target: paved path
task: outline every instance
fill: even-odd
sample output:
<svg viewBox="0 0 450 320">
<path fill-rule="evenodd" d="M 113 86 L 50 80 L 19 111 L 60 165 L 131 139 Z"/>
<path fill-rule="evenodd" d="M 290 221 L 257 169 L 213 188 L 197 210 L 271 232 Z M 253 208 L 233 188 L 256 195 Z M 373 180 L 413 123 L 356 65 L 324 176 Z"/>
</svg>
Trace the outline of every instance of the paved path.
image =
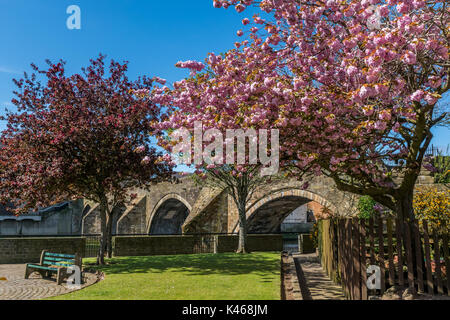
<svg viewBox="0 0 450 320">
<path fill-rule="evenodd" d="M 333 283 L 323 270 L 316 254 L 294 254 L 293 256 L 297 269 L 297 274 L 299 278 L 300 287 L 302 294 L 304 300 L 344 300 L 345 298 L 341 287 Z"/>
<path fill-rule="evenodd" d="M 61 285 L 57 285 L 54 277 L 51 279 L 42 279 L 38 273 L 33 273 L 29 279 L 24 279 L 25 269 L 25 264 L 8 264 L 4 265 L 0 265 L 0 279 L 5 278 L 7 280 L 0 280 L 0 300 L 30 300 L 41 299 L 71 292 L 73 290 L 68 288 L 65 284 Z M 97 277 L 95 274 L 85 273 L 85 283 L 81 286 L 83 288 L 97 282 Z"/>
</svg>

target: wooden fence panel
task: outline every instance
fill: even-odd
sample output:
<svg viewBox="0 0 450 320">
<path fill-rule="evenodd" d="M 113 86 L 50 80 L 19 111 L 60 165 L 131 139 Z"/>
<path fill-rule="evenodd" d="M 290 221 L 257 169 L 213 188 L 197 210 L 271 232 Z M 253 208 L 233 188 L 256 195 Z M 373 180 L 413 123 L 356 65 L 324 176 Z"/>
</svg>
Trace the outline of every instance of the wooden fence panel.
<svg viewBox="0 0 450 320">
<path fill-rule="evenodd" d="M 404 285 L 403 264 L 403 256 L 402 235 L 402 222 L 401 224 L 397 218 L 396 223 L 396 235 L 397 255 L 397 261 L 398 265 L 397 269 L 398 275 L 398 282 L 400 286 Z"/>
<path fill-rule="evenodd" d="M 387 219 L 387 227 L 388 247 L 388 254 L 389 274 L 389 282 L 390 286 L 396 285 L 395 284 L 395 271 L 394 267 L 393 248 L 393 234 L 392 236 L 393 228 L 393 222 L 391 218 Z"/>
<path fill-rule="evenodd" d="M 434 251 L 435 271 L 437 288 L 439 294 L 443 294 L 443 285 L 441 269 L 440 258 L 440 252 L 439 239 L 438 235 L 436 231 L 433 232 Z"/>
<path fill-rule="evenodd" d="M 369 228 L 368 233 L 369 231 L 370 245 L 370 261 L 371 265 L 375 265 L 375 249 L 374 230 L 374 220 L 375 219 L 371 218 L 369 220 Z"/>
<path fill-rule="evenodd" d="M 348 297 L 348 281 L 349 283 L 348 277 L 348 273 L 347 260 L 348 254 L 347 237 L 346 224 L 345 220 L 341 220 L 341 227 L 342 241 L 341 239 L 343 249 L 342 262 L 343 262 L 342 266 L 343 270 L 343 279 L 344 277 L 343 287 L 345 295 Z"/>
<path fill-rule="evenodd" d="M 361 218 L 360 223 L 360 256 L 361 278 L 361 299 L 363 300 L 367 300 L 368 298 L 367 285 L 367 264 L 366 259 L 367 255 L 366 244 L 366 237 L 365 220 Z"/>
<path fill-rule="evenodd" d="M 346 261 L 347 259 L 347 272 L 346 270 L 347 276 L 347 291 L 350 298 L 351 299 L 353 299 L 352 291 L 353 283 L 353 276 L 352 278 L 353 273 L 352 252 L 352 238 L 351 221 L 350 219 L 346 219 L 346 223 L 345 227 L 346 231 L 346 240 L 345 244 L 347 248 Z"/>
<path fill-rule="evenodd" d="M 446 282 L 447 291 L 447 295 L 450 296 L 450 264 L 449 249 L 448 234 L 444 234 L 443 237 L 443 251 L 446 274 L 447 281 Z"/>
<path fill-rule="evenodd" d="M 330 221 L 323 224 L 323 231 L 327 230 L 327 241 L 322 241 L 322 246 L 327 242 L 327 257 L 322 258 L 322 262 L 328 273 L 338 275 L 346 297 L 355 300 L 367 300 L 369 293 L 367 286 L 367 265 L 376 265 L 380 266 L 380 294 L 384 293 L 386 288 L 396 285 L 417 288 L 419 293 L 426 292 L 433 295 L 435 291 L 439 294 L 450 294 L 450 277 L 446 276 L 450 269 L 449 242 L 449 234 L 440 235 L 428 229 L 428 225 L 426 221 L 421 222 L 421 227 L 416 219 L 410 223 L 388 218 L 367 219 L 347 218 Z M 404 270 L 408 271 L 406 280 Z M 376 294 L 372 290 L 369 294 Z"/>
<path fill-rule="evenodd" d="M 359 225 L 359 221 L 355 217 L 352 221 L 352 234 L 353 268 L 353 299 L 357 300 L 361 300 L 361 271 L 360 258 Z"/>
<path fill-rule="evenodd" d="M 411 233 L 410 226 L 408 223 L 404 223 L 405 236 L 406 258 L 407 262 L 408 278 L 408 283 L 409 287 L 414 288 L 415 283 L 414 278 L 414 269 L 413 256 L 411 242 Z"/>
<path fill-rule="evenodd" d="M 427 280 L 427 293 L 432 294 L 433 294 L 434 290 L 434 286 L 432 274 L 431 259 L 431 249 L 429 233 L 428 229 L 428 225 L 426 221 L 423 221 L 424 240 L 425 256 L 425 261 Z"/>
<path fill-rule="evenodd" d="M 422 293 L 424 292 L 423 273 L 423 260 L 424 260 L 422 256 L 422 245 L 418 221 L 416 220 L 415 219 L 413 226 L 415 245 L 415 251 L 417 259 L 417 264 L 416 268 L 417 274 L 418 292 Z"/>
<path fill-rule="evenodd" d="M 343 244 L 342 225 L 342 220 L 338 220 L 337 223 L 337 232 L 338 242 L 337 240 L 338 248 L 338 262 L 339 276 L 342 286 L 345 281 L 344 277 L 343 262 L 343 254 L 344 256 L 343 248 Z"/>
<path fill-rule="evenodd" d="M 383 219 L 379 218 L 378 221 L 378 236 L 379 256 L 379 263 L 381 275 L 381 286 L 380 291 L 381 289 L 381 294 L 383 294 L 386 288 L 385 285 L 385 265 L 384 248 L 383 227 Z"/>
</svg>

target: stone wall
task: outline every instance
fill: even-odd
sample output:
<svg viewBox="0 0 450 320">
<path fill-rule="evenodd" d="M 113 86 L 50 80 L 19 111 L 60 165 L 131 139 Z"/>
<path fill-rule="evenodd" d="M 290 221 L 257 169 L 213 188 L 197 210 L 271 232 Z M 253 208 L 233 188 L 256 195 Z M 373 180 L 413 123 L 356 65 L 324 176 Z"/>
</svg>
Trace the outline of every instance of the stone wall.
<svg viewBox="0 0 450 320">
<path fill-rule="evenodd" d="M 142 234 L 146 233 L 146 212 L 148 211 L 147 206 L 147 197 L 145 196 L 140 198 L 132 208 L 126 208 L 128 209 L 118 220 L 117 230 L 117 234 Z"/>
<path fill-rule="evenodd" d="M 190 235 L 182 235 L 176 236 L 173 235 L 169 236 L 119 236 L 115 237 L 115 243 L 114 256 L 138 256 L 161 255 L 186 254 L 196 253 L 195 248 L 199 245 L 200 236 Z M 250 251 L 282 251 L 282 235 L 248 235 L 248 247 Z M 236 251 L 238 244 L 238 235 L 216 235 L 216 240 L 217 252 L 232 252 Z M 214 247 L 212 244 L 207 252 L 214 253 Z"/>
<path fill-rule="evenodd" d="M 247 247 L 250 252 L 255 251 L 282 251 L 283 245 L 282 235 L 278 234 L 279 235 L 248 235 L 247 242 Z M 219 235 L 218 237 L 217 252 L 233 252 L 237 250 L 238 244 L 238 235 Z"/>
<path fill-rule="evenodd" d="M 36 263 L 40 261 L 40 257 L 42 250 L 48 250 L 55 253 L 73 254 L 78 253 L 84 256 L 85 244 L 85 238 L 75 237 L 54 237 L 52 238 L 4 238 L 0 239 L 0 264 L 19 263 Z"/>
<path fill-rule="evenodd" d="M 161 255 L 184 254 L 194 253 L 195 237 L 187 235 L 183 236 L 171 235 L 173 236 L 119 236 L 115 237 L 115 243 L 114 256 L 138 256 Z"/>
</svg>

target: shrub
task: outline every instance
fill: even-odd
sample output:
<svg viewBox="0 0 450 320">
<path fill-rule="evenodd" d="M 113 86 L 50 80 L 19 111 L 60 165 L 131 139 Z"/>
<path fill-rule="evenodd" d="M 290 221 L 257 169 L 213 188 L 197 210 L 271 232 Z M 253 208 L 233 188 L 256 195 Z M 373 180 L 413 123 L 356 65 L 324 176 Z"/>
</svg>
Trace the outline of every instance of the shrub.
<svg viewBox="0 0 450 320">
<path fill-rule="evenodd" d="M 369 196 L 361 196 L 359 200 L 358 205 L 359 212 L 358 217 L 364 219 L 368 219 L 375 216 L 376 211 L 374 207 L 377 205 L 376 201 L 374 200 Z"/>
<path fill-rule="evenodd" d="M 439 191 L 434 187 L 431 188 L 421 188 L 415 193 L 413 203 L 415 214 L 420 224 L 425 220 L 432 229 L 440 233 L 447 233 L 450 227 L 450 189 Z"/>
</svg>

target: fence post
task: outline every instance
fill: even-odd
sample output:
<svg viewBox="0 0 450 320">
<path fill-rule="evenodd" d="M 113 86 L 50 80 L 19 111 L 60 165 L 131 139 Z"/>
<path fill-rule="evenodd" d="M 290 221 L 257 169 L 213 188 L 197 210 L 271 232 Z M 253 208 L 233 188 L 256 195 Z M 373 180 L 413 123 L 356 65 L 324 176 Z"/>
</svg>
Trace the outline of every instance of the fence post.
<svg viewBox="0 0 450 320">
<path fill-rule="evenodd" d="M 436 278 L 437 282 L 438 293 L 443 295 L 443 286 L 441 269 L 440 258 L 440 253 L 439 238 L 436 230 L 435 229 L 433 233 L 434 249 L 435 269 Z"/>
<path fill-rule="evenodd" d="M 414 277 L 414 269 L 412 251 L 411 240 L 410 223 L 404 223 L 403 226 L 404 226 L 405 234 L 405 246 L 407 263 L 408 275 L 408 284 L 410 288 L 414 288 L 415 284 Z"/>
<path fill-rule="evenodd" d="M 357 300 L 361 300 L 361 276 L 360 253 L 359 230 L 358 219 L 354 218 L 352 220 L 352 240 L 353 274 L 353 299 Z"/>
<path fill-rule="evenodd" d="M 445 233 L 443 236 L 443 246 L 444 262 L 446 267 L 446 271 L 447 285 L 446 283 L 447 289 L 447 295 L 450 296 L 450 263 L 449 250 L 448 233 Z"/>
<path fill-rule="evenodd" d="M 402 225 L 400 219 L 396 219 L 396 242 L 397 246 L 398 264 L 398 270 L 399 286 L 404 286 L 403 262 L 403 257 L 402 236 Z"/>
<path fill-rule="evenodd" d="M 214 235 L 213 238 L 214 243 L 213 244 L 213 253 L 216 254 L 218 253 L 218 235 Z"/>
<path fill-rule="evenodd" d="M 417 220 L 414 220 L 413 224 L 413 228 L 415 243 L 415 250 L 417 259 L 417 264 L 416 268 L 417 272 L 418 292 L 422 293 L 424 292 L 423 273 L 423 267 L 422 269 L 423 263 L 422 251 L 421 238 L 419 229 L 419 225 Z"/>
<path fill-rule="evenodd" d="M 353 290 L 354 285 L 353 280 L 353 265 L 352 256 L 353 258 L 352 249 L 352 223 L 351 219 L 346 219 L 346 228 L 347 234 L 346 245 L 348 249 L 347 259 L 348 281 L 348 290 L 347 288 L 350 298 L 350 299 L 354 299 Z"/>
<path fill-rule="evenodd" d="M 385 265 L 384 248 L 383 227 L 383 219 L 379 217 L 378 222 L 378 238 L 379 254 L 379 258 L 381 277 L 380 281 L 381 285 L 380 292 L 381 290 L 381 295 L 384 293 L 385 289 L 385 276 L 386 278 L 385 269 Z"/>
<path fill-rule="evenodd" d="M 374 265 L 375 263 L 375 248 L 374 231 L 375 233 L 374 226 L 374 220 L 375 219 L 371 218 L 369 220 L 369 228 L 370 246 L 370 261 L 371 265 Z"/>
<path fill-rule="evenodd" d="M 432 274 L 431 261 L 431 248 L 427 221 L 423 221 L 424 236 L 425 258 L 425 263 L 427 271 L 427 292 L 432 295 L 434 291 L 434 286 Z"/>
<path fill-rule="evenodd" d="M 392 236 L 393 230 L 393 222 L 391 218 L 388 218 L 386 222 L 387 224 L 388 245 L 388 249 L 389 277 L 389 282 L 390 286 L 394 286 L 395 284 L 395 273 L 393 255 L 393 234 Z"/>
<path fill-rule="evenodd" d="M 343 219 L 338 219 L 337 223 L 338 237 L 338 247 L 339 245 L 338 254 L 338 265 L 340 281 L 342 288 L 344 288 L 345 282 L 344 260 L 344 245 L 343 247 L 344 236 L 342 230 Z"/>
<path fill-rule="evenodd" d="M 367 273 L 366 252 L 366 236 L 365 221 L 364 219 L 360 219 L 360 255 L 361 277 L 361 299 L 363 300 L 367 300 L 368 298 L 367 285 Z"/>
</svg>

